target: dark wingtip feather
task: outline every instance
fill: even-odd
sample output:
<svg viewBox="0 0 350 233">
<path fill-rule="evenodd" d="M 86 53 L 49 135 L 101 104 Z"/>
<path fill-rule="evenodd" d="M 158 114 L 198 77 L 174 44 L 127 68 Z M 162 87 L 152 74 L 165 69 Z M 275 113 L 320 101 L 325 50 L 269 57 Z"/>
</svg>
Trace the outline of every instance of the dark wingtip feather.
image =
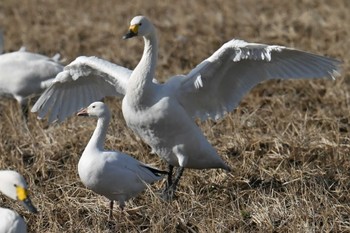
<svg viewBox="0 0 350 233">
<path fill-rule="evenodd" d="M 168 172 L 166 171 L 161 170 L 145 165 L 141 165 L 144 167 L 149 170 L 154 174 L 158 176 L 162 175 L 160 174 L 166 174 L 167 176 Z"/>
</svg>

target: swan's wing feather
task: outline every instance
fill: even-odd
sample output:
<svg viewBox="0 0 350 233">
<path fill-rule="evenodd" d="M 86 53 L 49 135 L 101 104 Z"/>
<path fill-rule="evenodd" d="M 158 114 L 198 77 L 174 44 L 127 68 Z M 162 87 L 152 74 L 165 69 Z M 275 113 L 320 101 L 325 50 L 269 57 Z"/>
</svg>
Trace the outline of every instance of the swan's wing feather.
<svg viewBox="0 0 350 233">
<path fill-rule="evenodd" d="M 63 71 L 58 74 L 54 80 L 51 86 L 46 89 L 34 105 L 31 111 L 34 112 L 38 112 L 38 117 L 43 118 L 48 115 L 50 123 L 54 121 L 62 121 L 67 117 L 93 102 L 99 100 L 107 96 L 124 96 L 127 83 L 132 71 L 126 68 L 114 64 L 96 57 L 89 57 L 81 56 L 65 67 Z"/>
<path fill-rule="evenodd" d="M 191 116 L 200 118 L 203 120 L 207 118 L 218 119 L 222 117 L 226 112 L 229 112 L 236 108 L 243 96 L 256 85 L 264 80 L 275 79 L 307 79 L 323 77 L 330 77 L 334 79 L 334 74 L 339 74 L 340 62 L 334 59 L 280 46 L 270 46 L 262 44 L 250 43 L 239 40 L 231 40 L 225 44 L 211 56 L 202 62 L 186 76 L 179 76 L 174 78 L 177 86 L 177 98 Z"/>
</svg>

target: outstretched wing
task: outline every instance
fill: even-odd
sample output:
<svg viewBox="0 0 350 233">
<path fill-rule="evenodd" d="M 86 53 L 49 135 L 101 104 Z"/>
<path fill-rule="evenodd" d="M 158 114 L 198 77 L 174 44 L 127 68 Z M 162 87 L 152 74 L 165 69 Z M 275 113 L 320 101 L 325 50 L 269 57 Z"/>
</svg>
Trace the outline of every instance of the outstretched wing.
<svg viewBox="0 0 350 233">
<path fill-rule="evenodd" d="M 110 96 L 124 96 L 127 83 L 132 71 L 128 69 L 98 58 L 81 56 L 65 67 L 63 71 L 58 74 L 50 87 L 44 91 L 31 110 L 33 112 L 38 112 L 38 118 L 44 118 L 47 114 L 48 116 L 49 123 L 56 121 L 60 122 L 77 111 L 95 101 L 101 100 L 103 97 Z"/>
<path fill-rule="evenodd" d="M 226 112 L 229 112 L 236 108 L 243 96 L 256 85 L 264 80 L 275 79 L 307 79 L 318 78 L 327 76 L 335 79 L 333 75 L 338 74 L 340 66 L 340 62 L 334 59 L 280 46 L 270 46 L 262 44 L 250 43 L 240 40 L 231 40 L 225 44 L 211 56 L 202 62 L 187 75 L 182 77 L 176 77 L 177 87 L 177 98 L 191 116 L 200 118 L 203 120 L 207 118 L 218 119 L 222 117 Z"/>
</svg>

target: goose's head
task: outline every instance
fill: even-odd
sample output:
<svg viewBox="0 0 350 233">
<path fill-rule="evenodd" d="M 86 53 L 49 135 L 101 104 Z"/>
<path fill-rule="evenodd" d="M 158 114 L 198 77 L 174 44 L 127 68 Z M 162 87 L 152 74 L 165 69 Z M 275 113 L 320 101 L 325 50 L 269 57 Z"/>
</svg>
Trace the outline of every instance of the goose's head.
<svg viewBox="0 0 350 233">
<path fill-rule="evenodd" d="M 131 21 L 130 23 L 129 30 L 127 34 L 123 36 L 123 39 L 128 39 L 137 36 L 147 36 L 153 33 L 154 33 L 154 27 L 150 20 L 144 16 L 135 16 Z"/>
<path fill-rule="evenodd" d="M 93 102 L 93 103 L 88 106 L 88 107 L 83 109 L 76 114 L 79 116 L 87 116 L 96 117 L 98 118 L 103 117 L 107 115 L 109 115 L 109 110 L 107 106 L 107 105 L 102 102 Z"/>
<path fill-rule="evenodd" d="M 32 203 L 28 195 L 27 184 L 24 179 L 23 176 L 18 173 L 14 171 L 6 170 L 2 170 L 4 171 L 0 171 L 0 191 L 7 196 L 22 203 L 29 211 L 33 213 L 37 213 L 37 210 Z"/>
</svg>

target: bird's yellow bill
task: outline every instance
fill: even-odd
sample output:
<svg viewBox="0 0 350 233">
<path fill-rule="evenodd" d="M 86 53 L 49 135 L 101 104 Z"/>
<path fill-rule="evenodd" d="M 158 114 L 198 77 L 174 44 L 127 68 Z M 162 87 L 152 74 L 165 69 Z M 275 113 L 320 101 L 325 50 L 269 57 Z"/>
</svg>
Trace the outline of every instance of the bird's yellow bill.
<svg viewBox="0 0 350 233">
<path fill-rule="evenodd" d="M 16 188 L 17 196 L 18 200 L 23 201 L 27 199 L 28 198 L 28 194 L 26 189 L 22 187 L 18 186 Z"/>
<path fill-rule="evenodd" d="M 131 25 L 129 28 L 129 29 L 132 33 L 137 34 L 138 33 L 139 25 L 135 24 L 136 25 Z"/>
</svg>

